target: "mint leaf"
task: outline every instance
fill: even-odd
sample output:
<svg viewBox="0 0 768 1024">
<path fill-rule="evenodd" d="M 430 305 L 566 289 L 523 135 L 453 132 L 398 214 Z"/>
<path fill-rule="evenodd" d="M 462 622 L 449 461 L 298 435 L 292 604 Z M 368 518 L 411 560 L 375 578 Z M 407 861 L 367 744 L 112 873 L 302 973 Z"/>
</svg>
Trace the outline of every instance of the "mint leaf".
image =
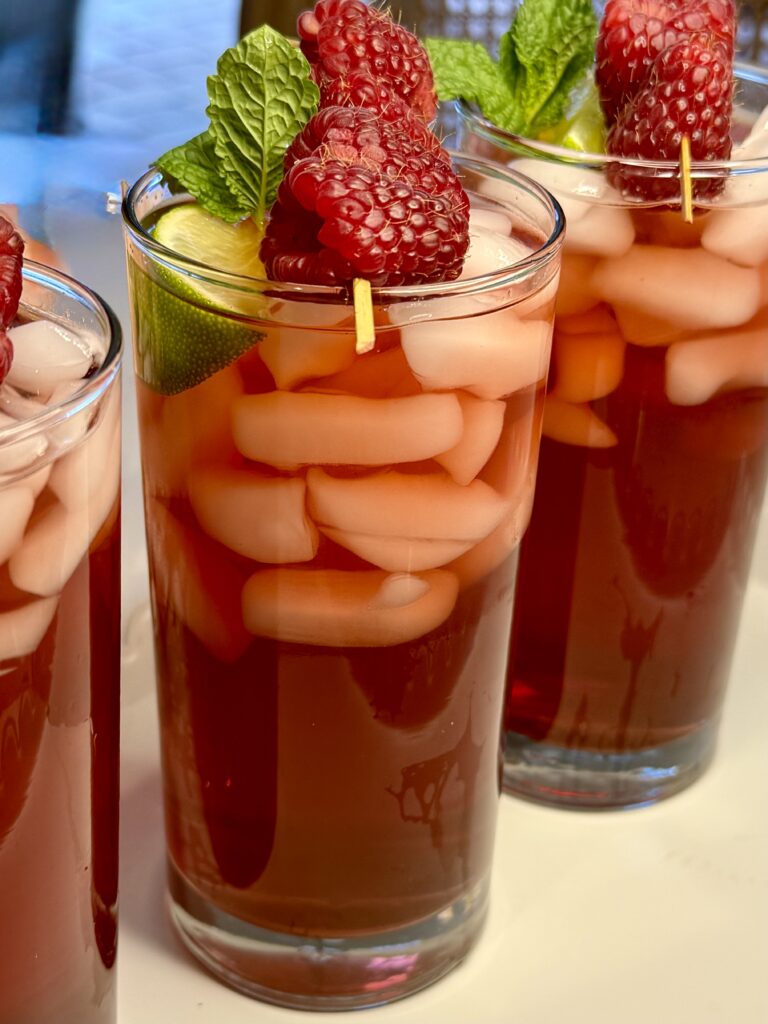
<svg viewBox="0 0 768 1024">
<path fill-rule="evenodd" d="M 268 26 L 261 26 L 223 54 L 217 65 L 217 74 L 208 79 L 210 132 L 214 140 L 214 148 L 229 189 L 257 220 L 261 220 L 274 199 L 283 174 L 283 157 L 287 147 L 318 107 L 319 91 L 311 78 L 310 67 L 302 53 L 283 36 Z"/>
<path fill-rule="evenodd" d="M 433 71 L 436 91 L 441 102 L 460 98 L 479 107 L 487 119 L 507 130 L 515 130 L 513 98 L 497 64 L 481 43 L 428 37 L 425 42 Z"/>
<path fill-rule="evenodd" d="M 212 214 L 232 224 L 242 219 L 249 212 L 231 192 L 219 168 L 214 148 L 214 139 L 207 130 L 186 143 L 167 152 L 156 161 L 156 165 L 166 176 L 175 180 L 199 202 L 202 207 Z"/>
<path fill-rule="evenodd" d="M 510 29 L 500 41 L 499 63 L 502 74 L 512 94 L 516 117 L 520 124 L 519 132 L 533 137 L 562 119 L 568 107 L 571 90 L 580 80 L 593 61 L 597 22 L 591 0 L 523 0 Z"/>
</svg>

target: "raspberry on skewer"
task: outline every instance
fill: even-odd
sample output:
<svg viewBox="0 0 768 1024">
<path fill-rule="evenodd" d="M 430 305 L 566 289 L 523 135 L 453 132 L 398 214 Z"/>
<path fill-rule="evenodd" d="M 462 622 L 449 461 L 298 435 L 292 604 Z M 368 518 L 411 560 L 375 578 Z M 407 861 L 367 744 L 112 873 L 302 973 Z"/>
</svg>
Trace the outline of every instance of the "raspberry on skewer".
<svg viewBox="0 0 768 1024">
<path fill-rule="evenodd" d="M 13 356 L 13 345 L 4 330 L 10 325 L 17 312 L 22 288 L 22 278 L 21 273 L 24 244 L 22 238 L 9 221 L 0 216 L 0 383 L 2 383 L 10 368 Z"/>
</svg>

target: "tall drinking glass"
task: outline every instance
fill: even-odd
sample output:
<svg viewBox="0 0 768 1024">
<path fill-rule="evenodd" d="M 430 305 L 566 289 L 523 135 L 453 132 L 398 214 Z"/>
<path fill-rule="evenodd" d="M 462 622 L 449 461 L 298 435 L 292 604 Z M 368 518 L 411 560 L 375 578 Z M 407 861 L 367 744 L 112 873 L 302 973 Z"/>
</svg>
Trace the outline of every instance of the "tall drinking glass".
<svg viewBox="0 0 768 1024">
<path fill-rule="evenodd" d="M 679 791 L 701 775 L 713 756 L 768 467 L 768 130 L 755 134 L 738 160 L 693 164 L 695 218 L 690 225 L 681 216 L 678 165 L 584 154 L 508 135 L 462 105 L 459 112 L 462 147 L 525 171 L 556 192 L 568 219 L 537 489 L 532 521 L 521 550 L 509 667 L 504 781 L 508 791 L 563 806 L 609 807 L 648 803 Z M 766 72 L 745 65 L 737 68 L 736 140 L 743 140 L 768 101 Z M 624 199 L 608 180 L 618 170 L 625 182 L 659 179 L 671 185 L 656 202 Z"/>
<path fill-rule="evenodd" d="M 373 291 L 377 339 L 371 351 L 358 352 L 347 289 L 285 285 L 234 277 L 166 250 L 153 239 L 152 222 L 169 206 L 190 201 L 151 172 L 134 186 L 125 203 L 161 727 L 171 914 L 182 939 L 213 972 L 243 991 L 269 1001 L 306 1008 L 345 1008 L 386 1002 L 426 986 L 459 962 L 473 945 L 485 916 L 499 787 L 500 723 L 517 547 L 531 508 L 563 222 L 548 194 L 526 179 L 469 159 L 456 165 L 473 202 L 473 245 L 462 281 Z M 190 388 L 168 369 L 185 342 L 190 353 L 218 351 L 228 342 L 243 354 Z M 482 194 L 501 181 L 509 194 L 507 204 Z"/>
<path fill-rule="evenodd" d="M 0 388 L 0 1024 L 111 1024 L 115 1021 L 120 609 L 120 328 L 111 313 L 95 294 L 66 276 L 34 264 L 27 264 L 17 321 L 9 331 L 15 351 L 12 369 Z"/>
</svg>

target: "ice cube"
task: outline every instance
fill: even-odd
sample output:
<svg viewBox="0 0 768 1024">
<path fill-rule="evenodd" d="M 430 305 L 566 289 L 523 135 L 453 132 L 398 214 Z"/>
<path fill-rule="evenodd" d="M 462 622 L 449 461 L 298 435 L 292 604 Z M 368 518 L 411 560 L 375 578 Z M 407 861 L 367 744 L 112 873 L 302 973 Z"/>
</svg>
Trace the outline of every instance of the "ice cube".
<svg viewBox="0 0 768 1024">
<path fill-rule="evenodd" d="M 263 361 L 271 373 L 279 389 L 289 389 L 306 380 L 339 372 L 350 366 L 355 358 L 355 337 L 352 311 L 336 305 L 315 304 L 308 305 L 304 312 L 305 327 L 271 324 L 267 325 L 266 336 L 258 343 L 258 350 Z M 272 310 L 276 318 L 280 318 L 284 304 L 280 303 Z"/>
<path fill-rule="evenodd" d="M 34 503 L 34 494 L 29 486 L 20 485 L 0 490 L 0 565 L 4 564 L 11 555 L 21 540 L 27 525 Z"/>
<path fill-rule="evenodd" d="M 15 586 L 28 593 L 49 596 L 60 593 L 82 559 L 112 510 L 119 493 L 120 473 L 119 453 L 113 436 L 113 449 L 100 484 L 87 501 L 70 510 L 59 502 L 49 506 L 43 514 L 35 518 L 8 563 L 10 576 Z"/>
<path fill-rule="evenodd" d="M 597 263 L 595 258 L 587 255 L 571 254 L 566 252 L 563 256 L 556 302 L 556 316 L 561 317 L 580 315 L 586 313 L 597 305 L 599 301 L 592 288 L 592 276 Z"/>
<path fill-rule="evenodd" d="M 419 394 L 422 390 L 411 372 L 401 346 L 396 345 L 380 353 L 370 353 L 355 359 L 348 369 L 336 374 L 316 380 L 306 386 L 306 390 L 318 393 L 350 394 L 371 398 L 396 397 Z"/>
<path fill-rule="evenodd" d="M 446 567 L 457 576 L 462 587 L 468 587 L 479 581 L 499 566 L 510 556 L 517 546 L 529 522 L 533 497 L 533 485 L 530 489 L 530 499 L 525 505 L 521 505 L 506 517 L 491 534 Z"/>
<path fill-rule="evenodd" d="M 470 209 L 470 247 L 472 243 L 472 236 L 476 229 L 480 229 L 505 237 L 510 237 L 512 230 L 512 219 L 510 214 L 498 209 L 473 205 Z"/>
<path fill-rule="evenodd" d="M 254 634 L 289 642 L 329 647 L 369 647 L 392 646 L 414 640 L 432 631 L 444 622 L 453 610 L 458 592 L 458 581 L 454 574 L 439 569 L 414 576 L 423 585 L 408 584 L 400 574 L 394 577 L 380 570 L 362 571 L 318 570 L 279 568 L 260 570 L 249 579 L 243 590 L 243 617 L 247 628 Z"/>
<path fill-rule="evenodd" d="M 353 396 L 307 393 L 273 392 L 241 397 L 233 404 L 233 433 L 238 450 L 249 459 L 285 469 L 314 464 L 374 466 L 427 459 L 456 445 L 461 437 L 463 422 L 460 405 L 454 395 L 425 395 L 388 399 L 370 399 Z"/>
<path fill-rule="evenodd" d="M 513 266 L 531 255 L 531 248 L 516 239 L 509 236 L 509 222 L 507 222 L 507 236 L 479 227 L 471 228 L 469 248 L 464 263 L 460 279 L 464 280 L 483 275 L 497 273 Z"/>
<path fill-rule="evenodd" d="M 578 315 L 558 318 L 557 325 L 557 332 L 561 334 L 605 334 L 620 333 L 615 316 L 606 305 L 601 304 L 586 313 Z"/>
<path fill-rule="evenodd" d="M 308 498 L 310 513 L 318 526 L 379 536 L 431 540 L 459 540 L 477 542 L 497 527 L 510 505 L 486 483 L 477 479 L 465 487 L 457 484 L 445 473 L 411 474 L 387 471 L 354 478 L 337 478 L 316 467 L 307 473 Z"/>
<path fill-rule="evenodd" d="M 549 395 L 545 404 L 543 428 L 544 436 L 562 443 L 585 447 L 602 448 L 615 446 L 618 442 L 615 434 L 596 414 L 588 405 L 571 404 Z"/>
<path fill-rule="evenodd" d="M 614 309 L 617 323 L 622 336 L 627 342 L 644 347 L 666 346 L 685 336 L 685 331 L 679 326 L 667 320 L 647 314 L 640 309 L 617 305 Z"/>
<path fill-rule="evenodd" d="M 318 545 L 318 533 L 305 511 L 306 485 L 304 479 L 267 477 L 254 471 L 230 469 L 223 467 L 204 467 L 190 472 L 188 483 L 190 501 L 199 523 L 208 535 L 241 555 L 261 562 L 277 564 L 308 561 L 315 557 Z"/>
<path fill-rule="evenodd" d="M 679 249 L 644 245 L 632 247 L 623 257 L 599 262 L 592 275 L 591 287 L 600 298 L 616 306 L 625 306 L 687 330 L 712 329 L 739 325 L 751 319 L 758 310 L 760 302 L 760 278 L 757 270 L 739 267 L 703 249 Z"/>
<path fill-rule="evenodd" d="M 532 178 L 553 194 L 562 207 L 568 223 L 572 226 L 588 214 L 596 201 L 602 200 L 612 192 L 605 177 L 601 172 L 580 166 L 533 158 L 523 158 L 515 161 L 510 165 L 513 169 Z"/>
<path fill-rule="evenodd" d="M 540 431 L 540 410 L 533 407 L 535 399 L 531 397 L 531 406 L 509 421 L 503 430 L 498 444 L 490 459 L 481 472 L 480 479 L 487 484 L 513 507 L 525 500 L 525 494 L 534 482 Z"/>
<path fill-rule="evenodd" d="M 107 395 L 99 412 L 98 420 L 83 441 L 54 464 L 50 477 L 50 486 L 61 502 L 68 507 L 76 508 L 87 502 L 103 484 L 109 469 L 110 460 L 119 460 L 119 425 L 120 394 L 115 390 Z"/>
<path fill-rule="evenodd" d="M 185 625 L 207 650 L 225 664 L 232 663 L 242 656 L 250 644 L 250 636 L 243 626 L 241 607 L 241 593 L 247 574 L 236 569 L 221 556 L 221 549 L 203 535 L 186 527 L 159 502 L 151 498 L 147 506 L 147 537 L 155 604 L 174 629 L 174 617 Z"/>
<path fill-rule="evenodd" d="M 43 490 L 49 479 L 52 466 L 49 464 L 23 478 L 23 485 L 30 488 L 36 499 Z"/>
<path fill-rule="evenodd" d="M 751 160 L 758 159 L 768 156 L 768 106 L 766 106 L 760 114 L 753 125 L 748 136 L 738 145 L 733 148 L 731 159 L 735 161 Z"/>
<path fill-rule="evenodd" d="M 590 206 L 586 215 L 574 222 L 568 222 L 565 246 L 569 253 L 609 257 L 619 257 L 629 250 L 635 240 L 635 230 L 629 210 L 601 205 Z"/>
<path fill-rule="evenodd" d="M 234 461 L 238 458 L 231 431 L 231 409 L 236 399 L 244 393 L 243 383 L 237 368 L 230 366 L 194 387 L 171 397 L 161 398 L 140 382 L 137 386 L 140 397 L 143 470 L 145 487 L 148 493 L 165 497 L 186 495 L 186 477 L 193 467 L 215 461 L 221 464 Z"/>
<path fill-rule="evenodd" d="M 18 608 L 0 613 L 0 663 L 25 656 L 34 652 L 43 639 L 52 621 L 58 605 L 57 596 L 32 601 Z"/>
<path fill-rule="evenodd" d="M 401 343 L 412 371 L 426 391 L 463 389 L 481 398 L 495 400 L 527 387 L 533 386 L 546 377 L 551 340 L 552 325 L 542 320 L 520 320 L 510 308 L 461 320 L 427 321 L 401 328 Z"/>
<path fill-rule="evenodd" d="M 4 439 L 0 436 L 0 475 L 11 475 L 30 467 L 45 455 L 48 447 L 48 440 L 45 434 L 38 431 L 33 436 L 23 437 L 16 440 Z M 0 411 L 0 434 L 4 430 L 18 426 L 19 421 Z"/>
<path fill-rule="evenodd" d="M 463 485 L 468 484 L 475 478 L 492 454 L 499 440 L 503 424 L 505 409 L 505 402 L 482 400 L 464 392 L 455 392 L 462 411 L 464 427 L 461 439 L 457 445 L 447 451 L 436 456 L 436 461 L 449 471 L 456 483 Z"/>
<path fill-rule="evenodd" d="M 621 381 L 623 373 L 625 342 L 618 333 L 594 334 L 563 334 L 556 330 L 553 348 L 554 385 L 550 390 L 550 394 L 565 401 L 578 404 L 595 400 L 609 394 L 616 389 Z"/>
<path fill-rule="evenodd" d="M 756 267 L 768 258 L 768 205 L 728 210 L 714 210 L 709 214 L 702 235 L 702 244 L 708 251 L 745 267 Z"/>
<path fill-rule="evenodd" d="M 392 572 L 416 572 L 441 567 L 456 558 L 472 546 L 472 542 L 465 540 L 435 540 L 406 537 L 390 537 L 356 531 L 340 530 L 321 525 L 322 533 L 335 543 L 375 566 Z"/>
<path fill-rule="evenodd" d="M 86 337 L 48 320 L 38 320 L 10 328 L 7 333 L 14 345 L 14 359 L 7 377 L 8 382 L 31 393 L 48 396 L 60 382 L 82 379 L 94 365 L 94 354 Z"/>
<path fill-rule="evenodd" d="M 717 394 L 741 388 L 768 388 L 768 313 L 764 312 L 749 325 L 739 330 L 727 331 L 674 344 L 668 350 L 666 356 L 666 393 L 671 403 L 685 406 L 702 404 Z"/>
</svg>

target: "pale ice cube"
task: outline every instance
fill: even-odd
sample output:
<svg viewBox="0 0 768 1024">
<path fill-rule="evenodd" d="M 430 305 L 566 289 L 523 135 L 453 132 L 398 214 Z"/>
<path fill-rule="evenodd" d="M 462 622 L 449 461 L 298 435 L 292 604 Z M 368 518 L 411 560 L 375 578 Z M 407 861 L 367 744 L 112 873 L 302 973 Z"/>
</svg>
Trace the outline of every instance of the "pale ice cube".
<svg viewBox="0 0 768 1024">
<path fill-rule="evenodd" d="M 620 333 L 615 316 L 606 305 L 598 305 L 586 313 L 567 317 L 559 317 L 557 323 L 557 332 L 563 334 L 603 334 Z"/>
<path fill-rule="evenodd" d="M 629 250 L 635 239 L 635 230 L 629 210 L 609 206 L 595 205 L 590 208 L 586 215 L 574 222 L 569 222 L 566 234 L 565 247 L 568 252 L 601 257 L 619 257 Z"/>
<path fill-rule="evenodd" d="M 731 159 L 735 161 L 752 160 L 768 156 L 768 106 L 766 106 L 760 114 L 752 127 L 748 136 L 738 145 L 733 148 Z"/>
<path fill-rule="evenodd" d="M 115 390 L 107 396 L 105 405 L 99 410 L 99 419 L 82 442 L 70 452 L 60 458 L 53 467 L 50 478 L 50 487 L 63 504 L 71 508 L 76 508 L 89 501 L 92 495 L 102 486 L 109 471 L 110 460 L 119 460 L 119 393 Z M 92 410 L 83 410 L 85 414 L 92 415 Z"/>
<path fill-rule="evenodd" d="M 243 590 L 243 616 L 246 627 L 254 634 L 290 642 L 322 646 L 361 647 L 392 646 L 419 638 L 441 625 L 453 610 L 458 592 L 458 581 L 454 574 L 441 570 L 433 570 L 416 576 L 427 588 L 404 585 L 399 573 L 394 584 L 391 575 L 379 570 L 363 571 L 320 570 L 278 568 L 260 570 L 249 579 Z"/>
<path fill-rule="evenodd" d="M 356 357 L 353 312 L 334 305 L 312 304 L 303 312 L 308 327 L 293 327 L 285 325 L 267 324 L 266 335 L 257 346 L 262 360 L 270 371 L 279 389 L 289 389 L 306 380 L 339 372 L 349 367 Z M 277 304 L 271 311 L 276 318 L 280 317 L 283 304 Z"/>
<path fill-rule="evenodd" d="M 529 500 L 519 506 L 503 520 L 491 534 L 447 566 L 457 576 L 462 587 L 468 587 L 482 579 L 505 561 L 517 547 L 530 519 L 533 500 L 533 484 L 531 484 Z"/>
<path fill-rule="evenodd" d="M 305 465 L 358 465 L 373 466 L 427 459 L 454 446 L 462 436 L 463 420 L 459 403 L 453 395 L 424 395 L 387 399 L 371 399 L 353 396 L 310 393 L 273 392 L 265 394 L 244 396 L 233 404 L 233 434 L 238 450 L 247 458 L 281 468 L 292 469 Z"/>
<path fill-rule="evenodd" d="M 351 394 L 370 398 L 391 397 L 404 397 L 421 393 L 421 388 L 411 372 L 403 351 L 398 344 L 380 353 L 371 353 L 355 359 L 348 369 L 313 382 L 305 389 L 316 393 Z"/>
<path fill-rule="evenodd" d="M 565 163 L 531 158 L 521 158 L 510 164 L 513 169 L 529 176 L 553 194 L 562 207 L 568 223 L 572 225 L 587 215 L 595 201 L 602 201 L 613 192 L 604 175 L 599 171 Z"/>
<path fill-rule="evenodd" d="M 590 402 L 608 395 L 618 387 L 623 374 L 625 343 L 618 332 L 607 334 L 563 334 L 556 330 L 553 348 L 552 360 L 554 372 L 554 385 L 550 390 L 550 394 L 567 402 L 578 403 Z"/>
<path fill-rule="evenodd" d="M 446 473 L 410 474 L 387 471 L 356 478 L 336 478 L 320 469 L 311 469 L 307 475 L 308 498 L 310 513 L 317 525 L 380 536 L 432 540 L 461 540 L 476 542 L 493 530 L 508 510 L 509 504 L 489 486 L 478 479 L 463 487 L 457 484 Z"/>
<path fill-rule="evenodd" d="M 14 345 L 14 358 L 7 378 L 8 382 L 29 392 L 48 396 L 59 382 L 82 379 L 94 364 L 94 354 L 86 337 L 69 330 L 63 326 L 46 320 L 38 320 L 9 329 L 7 333 Z"/>
<path fill-rule="evenodd" d="M 589 255 L 571 254 L 566 252 L 563 256 L 556 301 L 556 317 L 581 315 L 592 309 L 598 304 L 599 300 L 592 287 L 592 276 L 598 260 Z"/>
<path fill-rule="evenodd" d="M 543 427 L 544 436 L 562 443 L 584 447 L 603 448 L 615 446 L 618 442 L 616 435 L 597 415 L 587 404 L 579 405 L 566 402 L 549 395 L 545 404 Z"/>
<path fill-rule="evenodd" d="M 34 652 L 43 639 L 52 621 L 58 605 L 58 597 L 51 597 L 33 601 L 13 610 L 0 613 L 0 663 L 25 656 Z"/>
<path fill-rule="evenodd" d="M 0 411 L 0 475 L 11 475 L 31 466 L 45 455 L 48 448 L 48 438 L 41 432 L 37 432 L 33 436 L 23 437 L 16 440 L 4 439 L 1 434 L 4 430 L 18 426 L 19 421 Z"/>
<path fill-rule="evenodd" d="M 321 525 L 322 533 L 335 543 L 375 566 L 389 571 L 416 572 L 440 567 L 456 558 L 471 547 L 472 541 L 418 539 L 410 537 L 392 537 L 347 530 L 340 530 Z"/>
<path fill-rule="evenodd" d="M 717 394 L 741 388 L 764 388 L 768 386 L 768 314 L 764 314 L 742 330 L 730 331 L 673 344 L 666 353 L 666 393 L 671 403 L 688 406 L 704 403 Z"/>
<path fill-rule="evenodd" d="M 500 272 L 531 256 L 531 249 L 512 237 L 479 227 L 470 229 L 469 248 L 465 258 L 460 278 L 462 280 Z"/>
<path fill-rule="evenodd" d="M 534 386 L 547 375 L 552 328 L 550 323 L 542 320 L 520 320 L 510 308 L 497 311 L 461 320 L 426 321 L 401 328 L 401 343 L 412 371 L 426 391 L 462 389 L 481 398 L 495 400 L 527 387 Z"/>
<path fill-rule="evenodd" d="M 51 464 L 49 464 L 23 478 L 23 485 L 30 488 L 36 499 L 43 490 L 49 479 L 52 467 Z"/>
<path fill-rule="evenodd" d="M 242 586 L 247 577 L 230 566 L 211 542 L 186 527 L 159 502 L 151 498 L 147 508 L 147 538 L 155 602 L 165 613 L 172 625 L 177 617 L 213 656 L 225 663 L 232 663 L 244 654 L 250 643 L 250 637 L 242 622 L 241 605 Z"/>
<path fill-rule="evenodd" d="M 382 607 L 401 607 L 412 603 L 428 593 L 430 588 L 428 581 L 408 573 L 395 573 L 384 580 L 374 599 L 374 603 Z"/>
<path fill-rule="evenodd" d="M 473 233 L 478 229 L 507 237 L 511 235 L 512 227 L 511 215 L 498 209 L 494 209 L 472 205 L 470 209 L 470 247 Z"/>
<path fill-rule="evenodd" d="M 317 552 L 319 534 L 305 511 L 306 486 L 304 479 L 267 477 L 254 471 L 231 469 L 224 467 L 204 467 L 190 472 L 188 484 L 190 502 L 200 525 L 208 535 L 241 555 L 261 562 L 279 564 L 312 560 Z"/>
<path fill-rule="evenodd" d="M 464 426 L 461 439 L 457 445 L 447 451 L 436 456 L 436 461 L 444 467 L 458 484 L 466 485 L 474 479 L 491 456 L 499 440 L 504 420 L 505 404 L 501 401 L 489 401 L 480 399 L 463 392 L 457 392 L 456 396 L 461 406 Z"/>
<path fill-rule="evenodd" d="M 756 267 L 768 258 L 768 204 L 763 206 L 724 210 L 714 210 L 709 214 L 702 235 L 702 244 L 708 251 L 745 267 Z"/>
<path fill-rule="evenodd" d="M 632 247 L 623 257 L 599 262 L 592 275 L 591 287 L 600 298 L 614 305 L 627 306 L 687 330 L 735 326 L 750 320 L 758 310 L 760 303 L 760 276 L 756 270 L 739 267 L 703 249 L 680 249 L 644 245 Z"/>
<path fill-rule="evenodd" d="M 0 565 L 4 564 L 8 559 L 22 539 L 25 530 L 34 504 L 34 496 L 30 486 L 20 485 L 0 490 Z"/>
<path fill-rule="evenodd" d="M 108 461 L 100 485 L 87 502 L 70 509 L 59 503 L 50 506 L 28 529 L 19 547 L 15 551 L 8 562 L 10 577 L 15 586 L 29 593 L 48 596 L 60 593 L 86 553 L 113 508 L 119 492 L 120 462 L 117 448 L 113 447 L 112 456 Z"/>
<path fill-rule="evenodd" d="M 641 309 L 616 305 L 614 311 L 621 335 L 626 341 L 639 346 L 648 347 L 667 346 L 684 336 L 685 332 L 682 327 L 665 319 L 647 314 Z"/>
</svg>

